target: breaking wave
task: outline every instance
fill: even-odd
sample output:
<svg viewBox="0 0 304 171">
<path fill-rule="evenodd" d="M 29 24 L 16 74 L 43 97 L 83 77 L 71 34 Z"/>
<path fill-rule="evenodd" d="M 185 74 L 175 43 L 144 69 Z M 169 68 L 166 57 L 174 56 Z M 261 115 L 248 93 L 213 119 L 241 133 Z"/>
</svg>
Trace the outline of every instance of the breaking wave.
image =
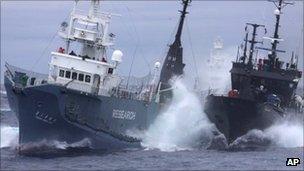
<svg viewBox="0 0 304 171">
<path fill-rule="evenodd" d="M 1 90 L 0 93 L 2 95 L 7 95 L 7 92 L 3 90 Z"/>
<path fill-rule="evenodd" d="M 246 134 L 242 136 L 237 138 L 235 141 L 228 145 L 226 139 L 223 134 L 218 135 L 213 138 L 208 147 L 208 149 L 224 150 L 237 151 L 258 150 L 262 150 L 271 147 L 277 147 L 290 148 L 303 147 L 304 145 L 303 138 L 304 140 L 303 133 L 303 120 L 298 118 L 291 120 L 287 119 L 277 122 L 273 125 L 263 131 L 255 129 L 250 131 Z"/>
<path fill-rule="evenodd" d="M 91 143 L 90 139 L 86 138 L 80 141 L 72 143 L 68 143 L 64 141 L 50 140 L 51 141 L 45 140 L 43 140 L 39 142 L 36 142 L 23 144 L 19 146 L 18 138 L 19 136 L 19 128 L 17 127 L 5 126 L 1 126 L 1 149 L 4 148 L 19 149 L 19 152 L 24 155 L 34 156 L 39 157 L 46 157 L 46 158 L 65 155 L 72 155 L 76 153 L 83 152 L 88 152 L 88 150 L 92 149 L 91 147 Z"/>
<path fill-rule="evenodd" d="M 51 141 L 47 140 L 43 140 L 39 142 L 28 143 L 24 144 L 19 147 L 20 153 L 24 155 L 38 157 L 49 158 L 53 157 L 66 156 L 70 156 L 76 154 L 85 152 L 89 152 L 92 148 L 91 147 L 91 143 L 90 139 L 86 138 L 82 140 L 77 142 L 72 143 L 68 143 L 64 141 L 51 140 Z"/>
<path fill-rule="evenodd" d="M 9 108 L 0 108 L 0 112 L 8 112 L 12 110 Z"/>
<path fill-rule="evenodd" d="M 302 147 L 304 146 L 303 141 L 303 124 L 301 120 L 299 119 L 294 119 L 292 120 L 286 119 L 277 122 L 268 128 L 263 131 L 257 130 L 253 130 L 249 131 L 245 136 L 239 137 L 236 141 L 244 140 L 248 143 L 248 135 L 253 135 L 255 136 L 251 136 L 252 141 L 257 144 L 264 145 L 268 145 L 287 148 Z"/>
<path fill-rule="evenodd" d="M 18 127 L 12 127 L 3 125 L 2 127 L 1 125 L 1 148 L 10 147 L 14 148 L 17 147 L 18 143 L 19 129 Z"/>
<path fill-rule="evenodd" d="M 209 121 L 207 117 L 203 112 L 201 104 L 197 96 L 190 91 L 185 87 L 181 80 L 176 80 L 173 86 L 173 96 L 171 104 L 167 110 L 158 115 L 158 116 L 152 125 L 148 129 L 146 132 L 141 135 L 142 142 L 142 146 L 151 149 L 158 149 L 162 151 L 171 151 L 192 149 L 193 148 L 198 147 L 205 143 L 209 142 L 212 136 L 212 129 L 215 127 Z"/>
<path fill-rule="evenodd" d="M 281 147 L 291 148 L 296 147 L 303 147 L 304 145 L 303 139 L 304 139 L 303 135 L 304 133 L 303 124 L 303 120 L 298 119 L 300 120 L 285 120 L 277 123 L 270 127 L 264 131 L 265 135 L 270 138 L 274 145 Z"/>
<path fill-rule="evenodd" d="M 44 148 L 64 150 L 64 149 L 80 147 L 90 147 L 91 145 L 91 141 L 87 138 L 86 138 L 82 140 L 74 143 L 70 143 L 70 144 L 64 141 L 50 140 L 52 141 L 45 140 L 39 141 L 41 142 L 30 143 L 24 144 L 20 146 L 20 147 L 22 151 L 27 150 L 38 149 L 42 149 Z"/>
<path fill-rule="evenodd" d="M 272 143 L 271 139 L 262 131 L 261 130 L 253 129 L 255 130 L 251 130 L 246 134 L 242 136 L 237 138 L 234 142 L 229 145 L 228 150 L 233 151 L 237 151 L 256 150 L 260 150 L 265 149 L 271 145 Z"/>
</svg>

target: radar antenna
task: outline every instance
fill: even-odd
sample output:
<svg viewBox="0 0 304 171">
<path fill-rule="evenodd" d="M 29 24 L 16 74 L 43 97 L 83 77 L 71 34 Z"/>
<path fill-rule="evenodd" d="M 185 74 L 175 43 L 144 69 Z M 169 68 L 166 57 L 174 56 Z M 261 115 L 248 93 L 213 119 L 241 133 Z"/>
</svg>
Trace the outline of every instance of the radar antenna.
<svg viewBox="0 0 304 171">
<path fill-rule="evenodd" d="M 286 51 L 278 50 L 277 51 L 277 47 L 279 43 L 279 41 L 283 41 L 279 36 L 280 19 L 282 12 L 281 12 L 284 7 L 288 5 L 292 5 L 295 3 L 291 2 L 288 2 L 284 0 L 270 0 L 268 1 L 273 2 L 276 7 L 275 12 L 274 10 L 274 14 L 276 17 L 276 21 L 274 34 L 272 38 L 267 38 L 265 39 L 270 39 L 271 41 L 272 46 L 271 49 L 261 48 L 260 49 L 271 51 L 271 52 L 268 56 L 268 57 L 270 61 L 270 67 L 273 68 L 274 68 L 275 64 L 275 61 L 277 57 L 277 52 L 284 52 Z"/>
</svg>

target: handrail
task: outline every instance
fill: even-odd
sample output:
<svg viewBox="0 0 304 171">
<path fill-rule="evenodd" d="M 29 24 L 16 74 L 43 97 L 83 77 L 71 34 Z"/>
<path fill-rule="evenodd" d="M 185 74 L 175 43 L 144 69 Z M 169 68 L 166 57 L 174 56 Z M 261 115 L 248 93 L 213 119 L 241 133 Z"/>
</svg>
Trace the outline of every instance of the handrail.
<svg viewBox="0 0 304 171">
<path fill-rule="evenodd" d="M 8 72 L 13 79 L 14 75 L 11 71 L 8 65 L 10 65 L 6 62 L 5 61 L 5 66 Z"/>
</svg>

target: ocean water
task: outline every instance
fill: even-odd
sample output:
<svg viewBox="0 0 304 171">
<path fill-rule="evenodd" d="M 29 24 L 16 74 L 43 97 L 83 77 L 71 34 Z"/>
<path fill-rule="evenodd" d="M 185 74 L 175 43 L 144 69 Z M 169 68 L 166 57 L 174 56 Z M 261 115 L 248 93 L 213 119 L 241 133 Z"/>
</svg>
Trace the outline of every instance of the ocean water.
<svg viewBox="0 0 304 171">
<path fill-rule="evenodd" d="M 153 125 L 145 132 L 129 132 L 143 139 L 142 147 L 122 150 L 118 151 L 102 151 L 90 148 L 90 143 L 87 139 L 71 144 L 56 141 L 50 142 L 42 142 L 38 144 L 32 144 L 26 147 L 26 153 L 22 154 L 18 153 L 18 123 L 14 114 L 9 108 L 6 98 L 5 93 L 1 91 L 1 170 L 166 170 L 266 170 L 304 170 L 302 164 L 304 159 L 303 146 L 303 121 L 288 121 L 275 124 L 265 131 L 253 130 L 247 134 L 237 139 L 233 144 L 229 146 L 221 141 L 223 136 L 214 137 L 212 133 L 215 129 L 205 116 L 200 114 L 202 111 L 197 98 L 181 83 L 177 82 L 175 85 L 173 104 L 166 112 L 160 114 Z M 286 166 L 286 159 L 293 157 L 301 158 L 301 164 L 293 167 Z"/>
</svg>

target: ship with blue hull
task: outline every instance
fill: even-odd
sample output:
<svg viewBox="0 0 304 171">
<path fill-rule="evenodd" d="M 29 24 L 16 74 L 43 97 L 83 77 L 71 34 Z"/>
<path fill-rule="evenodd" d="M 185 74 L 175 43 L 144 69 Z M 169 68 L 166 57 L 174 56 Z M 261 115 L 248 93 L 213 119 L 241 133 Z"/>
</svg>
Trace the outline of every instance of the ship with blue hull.
<svg viewBox="0 0 304 171">
<path fill-rule="evenodd" d="M 161 78 L 170 74 L 170 69 L 159 78 L 158 73 L 161 64 L 156 61 L 154 73 L 142 78 L 128 77 L 119 76 L 116 72 L 122 60 L 123 53 L 119 50 L 114 50 L 110 60 L 108 56 L 108 51 L 113 48 L 115 35 L 109 32 L 109 26 L 110 20 L 115 14 L 100 12 L 100 1 L 92 0 L 88 15 L 77 9 L 77 0 L 71 13 L 69 22 L 62 22 L 58 35 L 64 39 L 64 45 L 55 52 L 51 52 L 51 60 L 49 64 L 49 74 L 41 74 L 26 70 L 7 64 L 4 81 L 10 107 L 17 116 L 19 123 L 19 145 L 22 152 L 22 146 L 29 143 L 55 140 L 73 143 L 88 138 L 93 148 L 109 150 L 140 146 L 140 139 L 129 135 L 131 130 L 142 131 L 147 129 L 165 104 L 160 101 L 164 93 L 171 90 L 161 88 Z M 189 0 L 183 1 L 184 8 L 181 16 L 185 16 Z M 176 39 L 180 40 L 181 28 Z M 80 49 L 75 48 L 74 44 L 81 45 Z M 179 65 L 177 61 L 170 66 Z M 183 19 L 179 23 L 182 27 Z"/>
<path fill-rule="evenodd" d="M 127 98 L 120 101 L 118 105 L 117 97 L 108 97 L 98 96 L 64 87 L 65 86 L 47 84 L 31 87 L 21 88 L 15 87 L 11 81 L 6 78 L 5 84 L 9 101 L 11 107 L 17 115 L 19 122 L 19 143 L 23 144 L 45 140 L 49 141 L 53 140 L 64 141 L 68 143 L 78 142 L 85 138 L 89 138 L 94 148 L 105 147 L 112 149 L 130 147 L 139 145 L 138 139 L 127 136 L 126 131 L 130 129 L 135 129 L 144 130 L 154 119 L 158 111 L 158 104 L 154 102 L 148 102 L 139 100 L 135 100 Z"/>
</svg>

